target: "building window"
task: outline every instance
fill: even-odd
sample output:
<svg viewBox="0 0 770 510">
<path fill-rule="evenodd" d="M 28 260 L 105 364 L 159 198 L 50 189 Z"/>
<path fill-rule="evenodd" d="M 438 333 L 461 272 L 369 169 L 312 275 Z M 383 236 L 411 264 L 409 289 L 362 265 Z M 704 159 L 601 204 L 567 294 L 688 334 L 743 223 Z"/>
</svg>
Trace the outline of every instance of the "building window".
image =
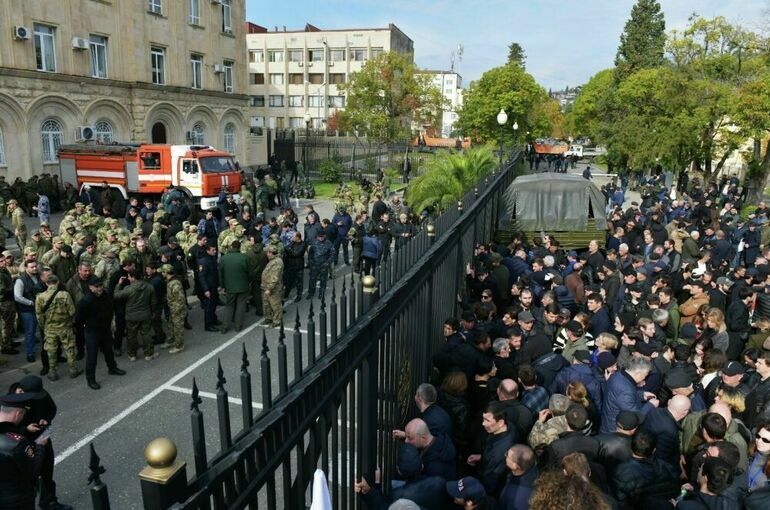
<svg viewBox="0 0 770 510">
<path fill-rule="evenodd" d="M 232 26 L 231 4 L 231 0 L 221 0 L 223 21 L 222 22 L 222 30 L 224 33 L 231 34 L 233 33 Z"/>
<path fill-rule="evenodd" d="M 329 51 L 329 60 L 333 62 L 344 62 L 345 60 L 346 51 L 343 49 L 333 49 Z"/>
<path fill-rule="evenodd" d="M 308 79 L 309 83 L 317 85 L 321 85 L 324 81 L 324 77 L 323 73 L 314 73 L 308 75 Z"/>
<path fill-rule="evenodd" d="M 315 95 L 311 95 L 309 96 L 308 97 L 308 106 L 312 108 L 315 107 L 315 108 L 319 108 L 322 106 L 323 102 L 323 96 Z"/>
<path fill-rule="evenodd" d="M 262 50 L 253 50 L 249 51 L 249 63 L 264 63 L 264 51 Z"/>
<path fill-rule="evenodd" d="M 203 64 L 203 56 L 198 54 L 191 54 L 190 58 L 191 70 L 191 87 L 195 89 L 202 89 Z"/>
<path fill-rule="evenodd" d="M 110 122 L 104 120 L 100 120 L 95 125 L 95 132 L 96 140 L 104 144 L 108 144 L 113 142 L 113 128 Z"/>
<path fill-rule="evenodd" d="M 91 68 L 92 77 L 97 78 L 107 78 L 107 37 L 96 35 L 90 35 Z"/>
<path fill-rule="evenodd" d="M 271 73 L 269 76 L 269 80 L 271 85 L 284 85 L 284 74 L 282 73 Z"/>
<path fill-rule="evenodd" d="M 151 47 L 151 62 L 152 84 L 162 85 L 165 84 L 165 48 Z"/>
<path fill-rule="evenodd" d="M 301 73 L 290 73 L 289 76 L 289 84 L 296 85 L 302 85 L 304 82 L 304 75 Z"/>
<path fill-rule="evenodd" d="M 0 130 L 0 166 L 6 166 L 6 160 L 4 148 L 4 140 L 2 130 Z"/>
<path fill-rule="evenodd" d="M 56 162 L 58 158 L 57 152 L 63 141 L 63 129 L 61 123 L 54 119 L 49 119 L 44 121 L 41 127 L 41 135 L 43 163 Z"/>
<path fill-rule="evenodd" d="M 205 141 L 205 125 L 199 121 L 194 124 L 192 129 L 190 133 L 190 141 L 192 145 L 204 145 Z"/>
<path fill-rule="evenodd" d="M 371 48 L 371 58 L 374 59 L 378 57 L 383 54 L 384 51 L 383 48 Z"/>
<path fill-rule="evenodd" d="M 255 107 L 264 107 L 265 105 L 265 97 L 264 95 L 260 95 L 258 96 L 251 96 L 250 99 L 250 106 Z"/>
<path fill-rule="evenodd" d="M 225 125 L 223 133 L 224 146 L 224 150 L 231 154 L 235 154 L 235 126 L 232 122 Z"/>
<path fill-rule="evenodd" d="M 304 121 L 303 117 L 290 117 L 289 120 L 289 127 L 293 129 L 300 129 L 305 127 L 304 125 Z"/>
<path fill-rule="evenodd" d="M 283 62 L 284 60 L 284 54 L 283 50 L 268 50 L 268 58 L 269 62 L 273 62 L 274 63 L 279 62 Z"/>
<path fill-rule="evenodd" d="M 200 25 L 200 0 L 189 0 L 189 10 L 190 8 L 189 17 L 189 23 L 193 25 Z"/>
<path fill-rule="evenodd" d="M 301 49 L 292 49 L 288 50 L 288 56 L 289 62 L 303 62 L 303 57 L 304 51 Z"/>
<path fill-rule="evenodd" d="M 366 48 L 352 48 L 350 51 L 350 59 L 353 61 L 360 62 L 366 60 Z"/>
<path fill-rule="evenodd" d="M 322 49 L 311 49 L 313 50 L 308 50 L 308 61 L 313 62 L 320 62 L 324 60 L 324 54 Z"/>
<path fill-rule="evenodd" d="M 315 130 L 320 130 L 324 128 L 324 119 L 319 117 L 317 118 L 312 118 L 311 121 L 311 125 L 310 127 Z"/>
<path fill-rule="evenodd" d="M 265 77 L 264 73 L 250 73 L 250 83 L 254 85 L 264 85 L 265 83 Z"/>
<path fill-rule="evenodd" d="M 328 99 L 328 106 L 332 108 L 344 108 L 345 106 L 345 97 L 343 96 L 329 96 Z"/>
<path fill-rule="evenodd" d="M 225 60 L 227 61 L 223 61 L 224 73 L 224 91 L 227 93 L 231 93 L 234 91 L 233 84 L 233 70 L 234 62 Z"/>
<path fill-rule="evenodd" d="M 250 118 L 250 126 L 252 127 L 256 127 L 260 128 L 265 127 L 265 117 L 263 116 L 256 116 Z"/>
<path fill-rule="evenodd" d="M 269 98 L 269 106 L 272 107 L 283 107 L 284 105 L 284 96 L 282 95 L 270 95 Z"/>
<path fill-rule="evenodd" d="M 304 96 L 300 95 L 292 95 L 290 96 L 289 97 L 289 107 L 302 107 L 304 104 Z"/>
<path fill-rule="evenodd" d="M 345 75 L 344 73 L 330 73 L 329 76 L 329 83 L 332 84 L 343 84 L 346 82 Z"/>
<path fill-rule="evenodd" d="M 149 10 L 151 13 L 161 15 L 162 13 L 162 0 L 149 0 Z"/>
<path fill-rule="evenodd" d="M 36 61 L 36 68 L 41 71 L 52 72 L 56 72 L 55 41 L 55 28 L 50 26 L 34 23 L 34 41 Z"/>
</svg>

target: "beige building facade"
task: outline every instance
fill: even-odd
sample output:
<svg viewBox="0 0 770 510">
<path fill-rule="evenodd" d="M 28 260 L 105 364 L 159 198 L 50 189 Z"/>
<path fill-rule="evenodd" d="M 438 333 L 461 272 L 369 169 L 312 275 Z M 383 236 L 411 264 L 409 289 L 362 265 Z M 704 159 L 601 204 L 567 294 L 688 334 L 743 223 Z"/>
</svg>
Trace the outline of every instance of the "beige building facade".
<svg viewBox="0 0 770 510">
<path fill-rule="evenodd" d="M 292 129 L 305 129 L 307 114 L 312 129 L 325 129 L 327 119 L 345 107 L 346 99 L 337 85 L 346 83 L 352 73 L 360 71 L 365 62 L 385 51 L 393 51 L 414 54 L 414 42 L 393 24 L 383 28 L 323 30 L 309 24 L 302 30 L 286 31 L 277 29 L 271 30 L 248 22 L 247 26 L 249 121 L 251 128 Z"/>
<path fill-rule="evenodd" d="M 425 70 L 420 73 L 426 75 L 430 78 L 432 86 L 441 91 L 446 106 L 442 113 L 441 130 L 440 134 L 443 138 L 447 138 L 451 137 L 454 130 L 454 125 L 459 117 L 458 113 L 463 104 L 463 97 L 462 78 L 458 73 L 453 71 Z"/>
<path fill-rule="evenodd" d="M 250 165 L 252 159 L 264 159 L 264 140 L 249 134 L 245 36 L 245 0 L 0 0 L 0 175 L 25 178 L 42 172 L 59 173 L 56 152 L 59 145 L 94 139 L 101 143 L 120 142 L 192 143 L 211 145 L 234 153 L 243 165 Z"/>
</svg>

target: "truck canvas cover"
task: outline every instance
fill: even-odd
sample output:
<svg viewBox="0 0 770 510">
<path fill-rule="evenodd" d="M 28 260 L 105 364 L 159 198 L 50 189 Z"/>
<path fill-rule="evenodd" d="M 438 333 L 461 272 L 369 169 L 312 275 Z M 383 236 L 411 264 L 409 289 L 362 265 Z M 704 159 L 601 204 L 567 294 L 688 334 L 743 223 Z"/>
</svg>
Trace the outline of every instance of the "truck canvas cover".
<svg viewBox="0 0 770 510">
<path fill-rule="evenodd" d="M 577 175 L 554 173 L 538 173 L 517 177 L 505 192 L 505 200 L 508 218 L 515 218 L 516 225 L 523 231 L 580 231 L 586 229 L 589 216 L 595 219 L 595 225 L 598 230 L 605 230 L 607 226 L 605 212 L 606 200 L 600 190 L 591 182 Z"/>
</svg>

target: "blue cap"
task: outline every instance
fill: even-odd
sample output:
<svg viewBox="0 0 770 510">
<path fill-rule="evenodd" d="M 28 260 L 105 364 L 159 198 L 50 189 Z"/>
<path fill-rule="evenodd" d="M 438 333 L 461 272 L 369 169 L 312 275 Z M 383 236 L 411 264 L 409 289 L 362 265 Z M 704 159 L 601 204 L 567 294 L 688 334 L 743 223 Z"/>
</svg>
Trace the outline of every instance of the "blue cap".
<svg viewBox="0 0 770 510">
<path fill-rule="evenodd" d="M 467 502 L 480 503 L 486 495 L 486 491 L 480 481 L 472 477 L 465 477 L 459 480 L 447 482 L 446 487 L 448 494 L 453 498 L 460 498 Z"/>
<path fill-rule="evenodd" d="M 422 470 L 422 461 L 419 450 L 414 446 L 406 444 L 400 444 L 398 449 L 397 462 L 397 467 L 400 474 L 405 478 L 411 478 L 419 475 Z"/>
</svg>

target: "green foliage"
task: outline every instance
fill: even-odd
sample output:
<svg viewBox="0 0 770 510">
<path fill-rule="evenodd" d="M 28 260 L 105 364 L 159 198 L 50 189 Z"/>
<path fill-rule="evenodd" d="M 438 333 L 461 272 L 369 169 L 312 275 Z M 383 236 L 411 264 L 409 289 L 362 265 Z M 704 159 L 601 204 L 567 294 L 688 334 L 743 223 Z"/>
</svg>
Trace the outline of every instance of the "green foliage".
<svg viewBox="0 0 770 510">
<path fill-rule="evenodd" d="M 505 139 L 511 141 L 514 135 L 512 127 L 515 120 L 519 127 L 518 134 L 521 140 L 521 135 L 529 130 L 531 138 L 551 135 L 552 119 L 548 116 L 554 112 L 545 105 L 550 101 L 546 92 L 521 66 L 509 64 L 486 71 L 478 81 L 472 83 L 464 96 L 464 101 L 456 126 L 465 136 L 469 136 L 478 141 L 499 142 L 500 128 L 495 117 L 502 108 L 507 113 L 508 121 L 502 132 Z"/>
<path fill-rule="evenodd" d="M 341 128 L 374 138 L 387 144 L 410 137 L 411 133 L 410 123 L 414 121 L 418 123 L 435 123 L 445 105 L 442 93 L 431 82 L 430 77 L 419 74 L 410 54 L 395 52 L 385 52 L 378 57 L 368 60 L 359 72 L 353 73 L 347 82 L 336 86 L 347 95 L 347 102 L 345 110 L 340 112 L 339 119 Z"/>
<path fill-rule="evenodd" d="M 461 153 L 445 153 L 428 162 L 426 169 L 422 174 L 411 181 L 406 192 L 406 197 L 410 206 L 416 213 L 434 207 L 438 209 L 445 209 L 453 205 L 485 175 L 491 172 L 497 166 L 497 160 L 490 148 L 482 147 L 477 147 Z"/>
<path fill-rule="evenodd" d="M 614 82 L 614 69 L 606 69 L 593 76 L 582 88 L 573 105 L 569 121 L 573 128 L 573 135 L 579 136 L 583 135 L 595 140 L 603 140 L 602 131 L 604 124 L 604 113 L 608 110 L 612 97 Z"/>
<path fill-rule="evenodd" d="M 757 208 L 757 204 L 748 204 L 741 208 L 740 215 L 744 220 L 744 221 L 748 221 L 749 217 L 749 215 L 753 214 Z"/>
<path fill-rule="evenodd" d="M 344 171 L 344 165 L 336 158 L 329 159 L 322 160 L 319 166 L 319 172 L 323 181 L 329 183 L 338 183 Z"/>
<path fill-rule="evenodd" d="M 525 52 L 521 45 L 513 41 L 508 47 L 509 50 L 508 55 L 507 63 L 515 65 L 521 67 L 522 69 L 525 68 L 526 56 Z"/>
<path fill-rule="evenodd" d="M 664 64 L 665 32 L 665 21 L 659 2 L 652 0 L 638 0 L 632 9 L 630 18 L 627 22 L 622 34 L 615 61 L 617 79 L 623 79 L 641 69 L 660 66 Z"/>
</svg>

